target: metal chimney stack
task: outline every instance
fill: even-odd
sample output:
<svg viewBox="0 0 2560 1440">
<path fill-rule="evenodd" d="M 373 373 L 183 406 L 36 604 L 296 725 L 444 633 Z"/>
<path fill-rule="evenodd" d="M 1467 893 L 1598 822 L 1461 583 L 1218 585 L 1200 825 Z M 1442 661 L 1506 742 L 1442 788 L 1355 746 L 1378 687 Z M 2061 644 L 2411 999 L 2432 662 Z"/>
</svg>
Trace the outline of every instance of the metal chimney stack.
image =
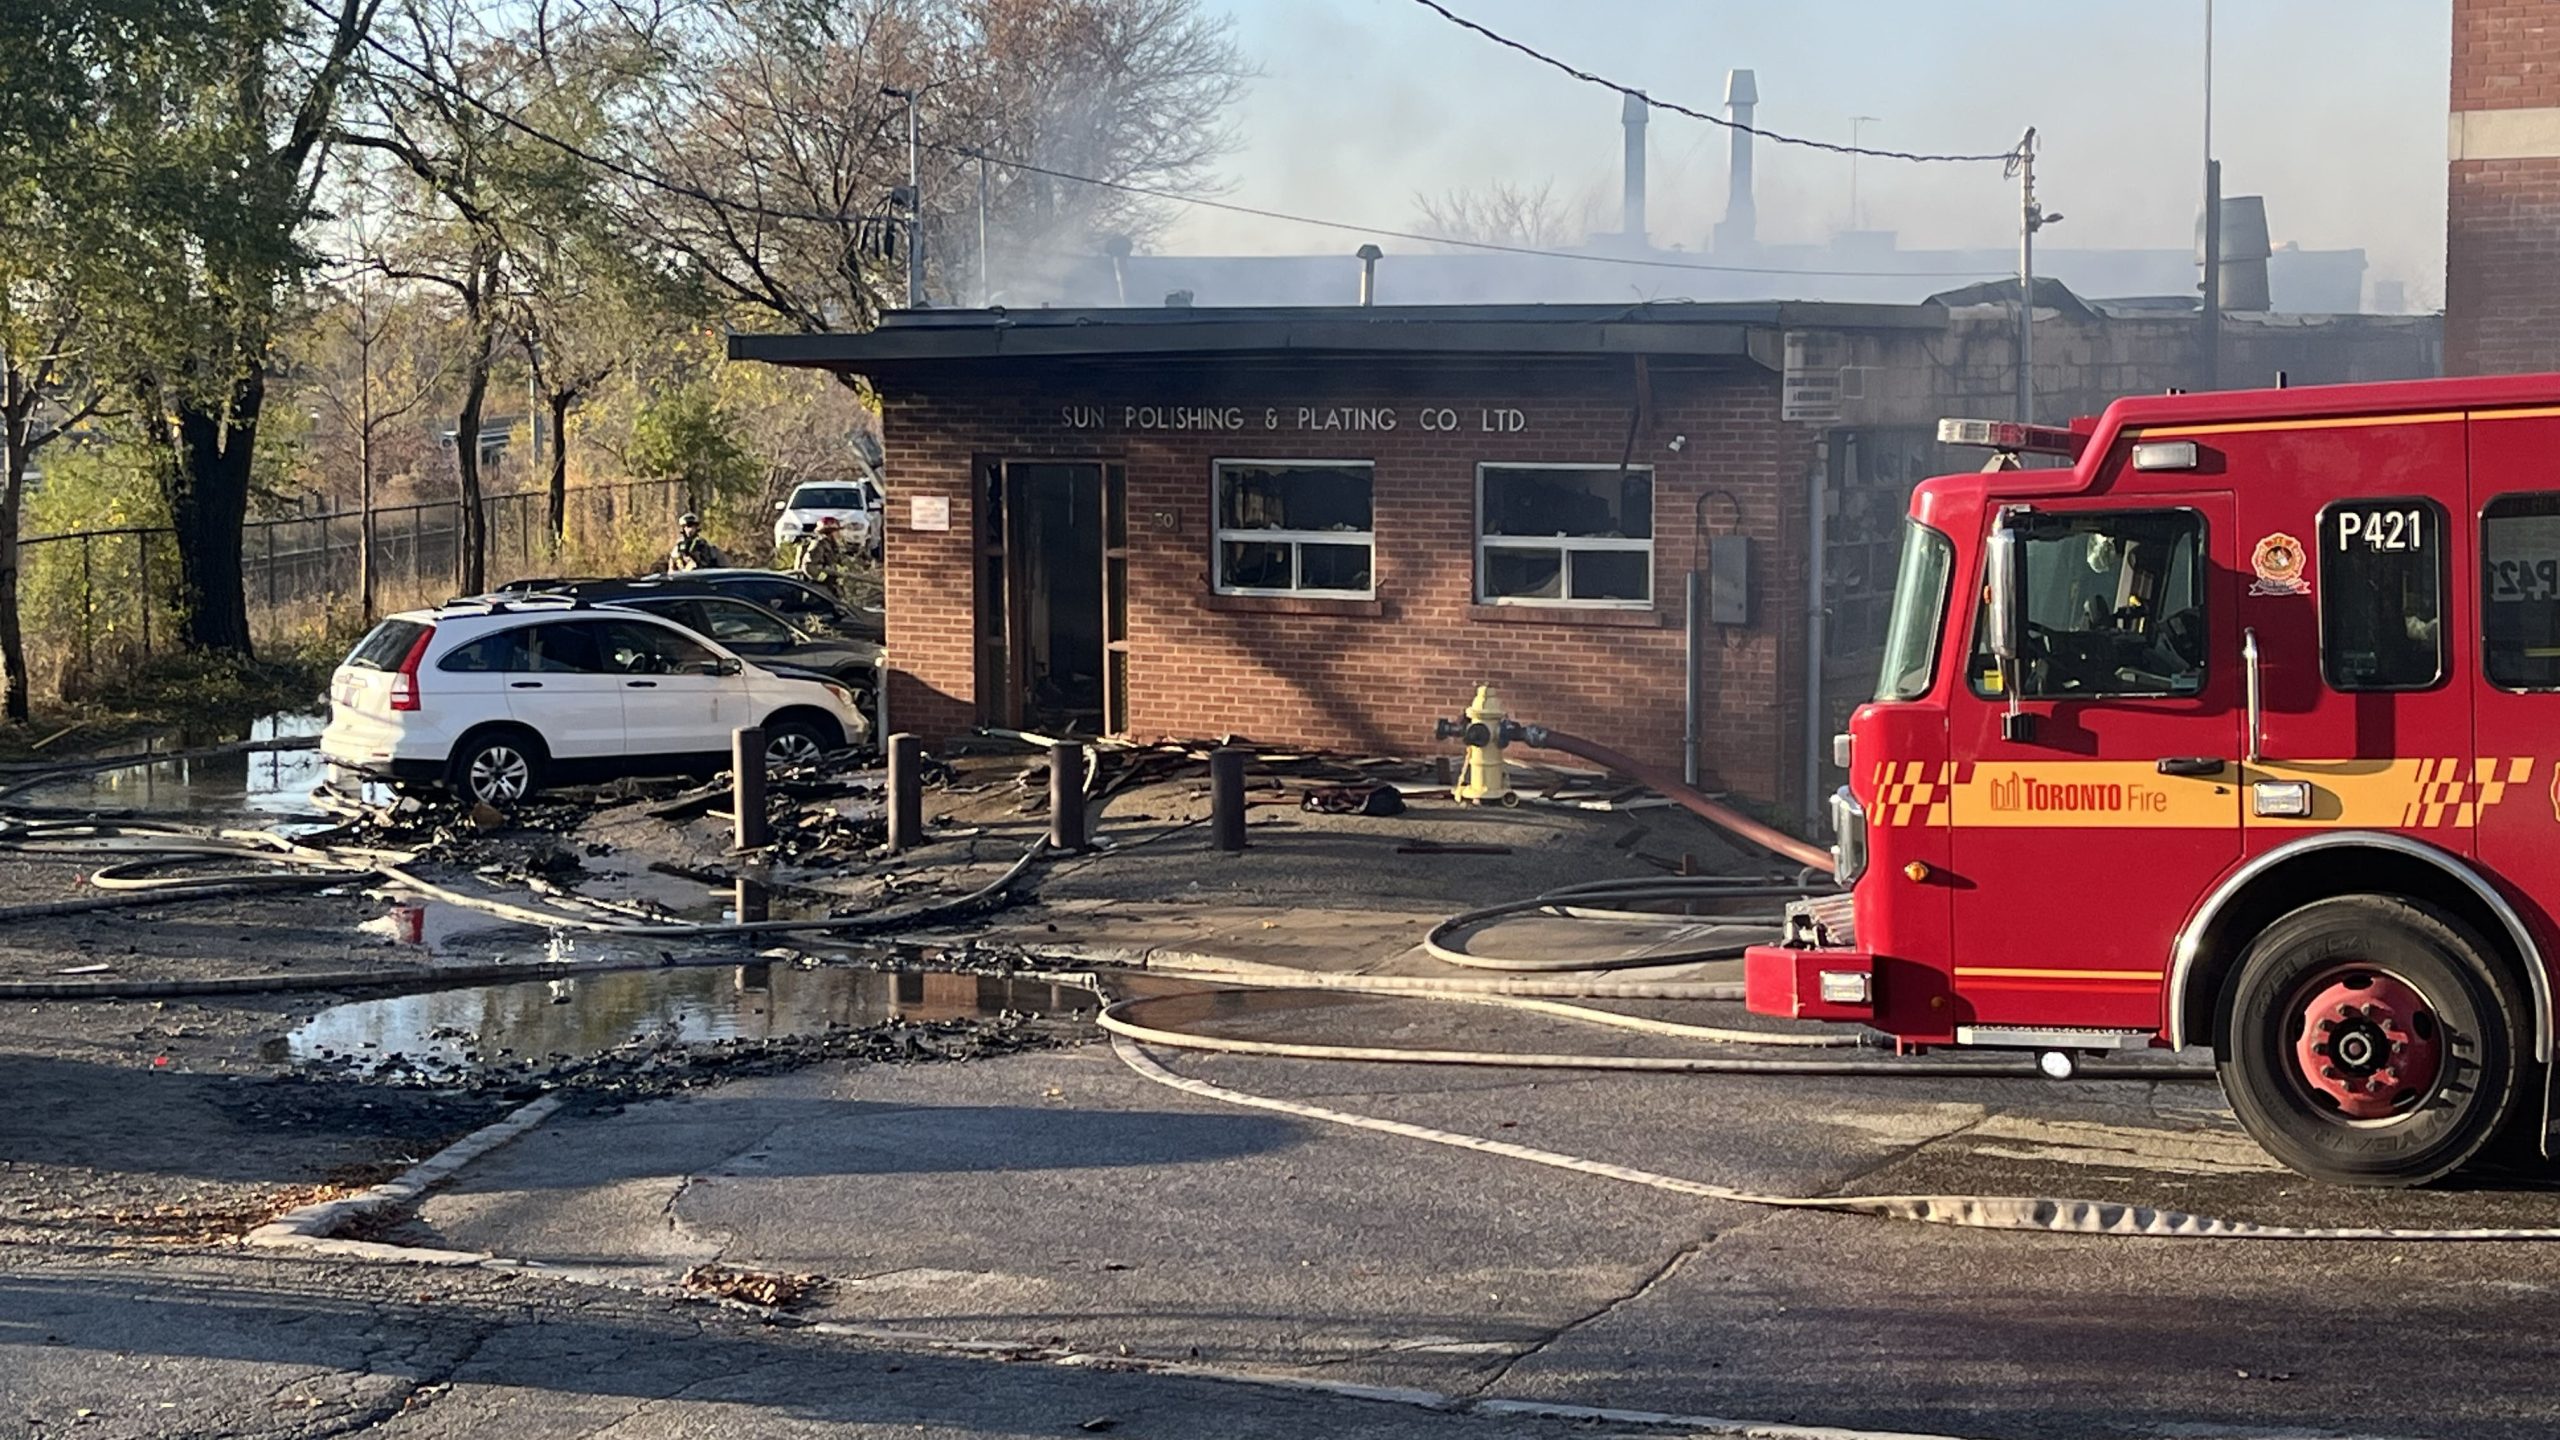
<svg viewBox="0 0 2560 1440">
<path fill-rule="evenodd" d="M 1734 128 L 1730 133 L 1729 188 L 1725 218 L 1716 228 L 1717 251 L 1747 251 L 1756 247 L 1756 213 L 1753 196 L 1753 137 L 1746 128 Z M 1737 127 L 1750 127 L 1758 99 L 1755 72 L 1747 69 L 1729 70 L 1725 98 L 1728 119 Z"/>
<path fill-rule="evenodd" d="M 1634 249 L 1645 249 L 1647 229 L 1646 206 L 1646 137 L 1650 106 L 1640 94 L 1628 94 L 1624 99 L 1622 114 L 1624 145 L 1622 233 L 1627 244 Z"/>
<path fill-rule="evenodd" d="M 1361 262 L 1361 271 L 1358 304 L 1364 307 L 1373 306 L 1375 297 L 1375 274 L 1377 261 L 1383 257 L 1383 251 L 1373 243 L 1365 243 L 1354 253 Z"/>
</svg>

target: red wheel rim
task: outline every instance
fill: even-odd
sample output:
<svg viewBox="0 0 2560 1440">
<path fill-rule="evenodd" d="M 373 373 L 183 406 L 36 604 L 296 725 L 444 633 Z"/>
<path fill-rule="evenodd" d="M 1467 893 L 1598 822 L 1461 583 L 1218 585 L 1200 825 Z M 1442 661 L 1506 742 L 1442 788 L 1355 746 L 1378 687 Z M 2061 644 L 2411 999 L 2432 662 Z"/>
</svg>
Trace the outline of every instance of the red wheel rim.
<svg viewBox="0 0 2560 1440">
<path fill-rule="evenodd" d="M 2316 1105 L 2355 1122 L 2391 1120 L 2415 1110 L 2434 1088 L 2442 1068 L 2442 1034 L 2434 1007 L 2421 990 L 2395 974 L 2367 964 L 2336 965 L 2311 978 L 2297 992 L 2297 1001 L 2288 1011 L 2296 1075 Z"/>
</svg>

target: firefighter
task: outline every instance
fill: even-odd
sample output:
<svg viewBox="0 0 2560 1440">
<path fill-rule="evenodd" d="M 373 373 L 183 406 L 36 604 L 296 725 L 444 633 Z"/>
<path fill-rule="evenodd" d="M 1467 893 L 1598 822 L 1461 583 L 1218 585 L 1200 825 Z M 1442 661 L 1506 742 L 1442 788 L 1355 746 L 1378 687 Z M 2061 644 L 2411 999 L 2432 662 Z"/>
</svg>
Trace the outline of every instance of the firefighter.
<svg viewBox="0 0 2560 1440">
<path fill-rule="evenodd" d="M 836 515 L 823 516 L 814 531 L 804 531 L 794 562 L 794 574 L 832 592 L 837 590 L 847 558 L 841 537 L 841 521 Z"/>
<path fill-rule="evenodd" d="M 669 567 L 672 572 L 724 567 L 727 563 L 724 554 L 713 544 L 701 535 L 701 521 L 697 514 L 686 512 L 679 519 L 680 535 L 670 554 Z"/>
</svg>

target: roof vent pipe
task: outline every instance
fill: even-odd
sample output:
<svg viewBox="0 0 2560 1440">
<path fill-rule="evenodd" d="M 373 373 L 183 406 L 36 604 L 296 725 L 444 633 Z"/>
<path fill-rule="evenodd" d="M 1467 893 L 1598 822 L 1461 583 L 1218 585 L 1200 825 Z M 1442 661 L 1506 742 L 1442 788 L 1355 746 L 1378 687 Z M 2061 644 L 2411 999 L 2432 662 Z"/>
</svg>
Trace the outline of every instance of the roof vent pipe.
<svg viewBox="0 0 2560 1440">
<path fill-rule="evenodd" d="M 1128 305 L 1127 280 L 1127 261 L 1133 251 L 1133 244 L 1128 236 L 1115 234 L 1106 239 L 1103 249 L 1110 260 L 1114 287 L 1114 304 Z"/>
<path fill-rule="evenodd" d="M 1364 308 L 1374 305 L 1376 262 L 1383 257 L 1383 251 L 1375 243 L 1365 243 L 1354 253 L 1362 264 L 1358 304 Z"/>
</svg>

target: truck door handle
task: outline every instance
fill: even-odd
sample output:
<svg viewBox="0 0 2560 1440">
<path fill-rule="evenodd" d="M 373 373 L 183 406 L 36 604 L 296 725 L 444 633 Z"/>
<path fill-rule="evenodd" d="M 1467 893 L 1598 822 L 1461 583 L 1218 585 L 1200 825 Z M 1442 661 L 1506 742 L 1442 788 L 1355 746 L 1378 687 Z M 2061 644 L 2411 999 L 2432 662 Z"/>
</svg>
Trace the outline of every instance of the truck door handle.
<svg viewBox="0 0 2560 1440">
<path fill-rule="evenodd" d="M 525 689 L 543 688 L 542 682 L 524 681 L 510 682 L 510 688 Z"/>
<path fill-rule="evenodd" d="M 626 682 L 627 688 L 655 688 L 656 682 L 648 680 L 632 680 Z"/>
<path fill-rule="evenodd" d="M 2183 777 L 2205 777 L 2219 774 L 2228 762 L 2218 757 L 2206 756 L 2163 757 L 2156 761 L 2155 768 L 2161 775 Z"/>
</svg>

